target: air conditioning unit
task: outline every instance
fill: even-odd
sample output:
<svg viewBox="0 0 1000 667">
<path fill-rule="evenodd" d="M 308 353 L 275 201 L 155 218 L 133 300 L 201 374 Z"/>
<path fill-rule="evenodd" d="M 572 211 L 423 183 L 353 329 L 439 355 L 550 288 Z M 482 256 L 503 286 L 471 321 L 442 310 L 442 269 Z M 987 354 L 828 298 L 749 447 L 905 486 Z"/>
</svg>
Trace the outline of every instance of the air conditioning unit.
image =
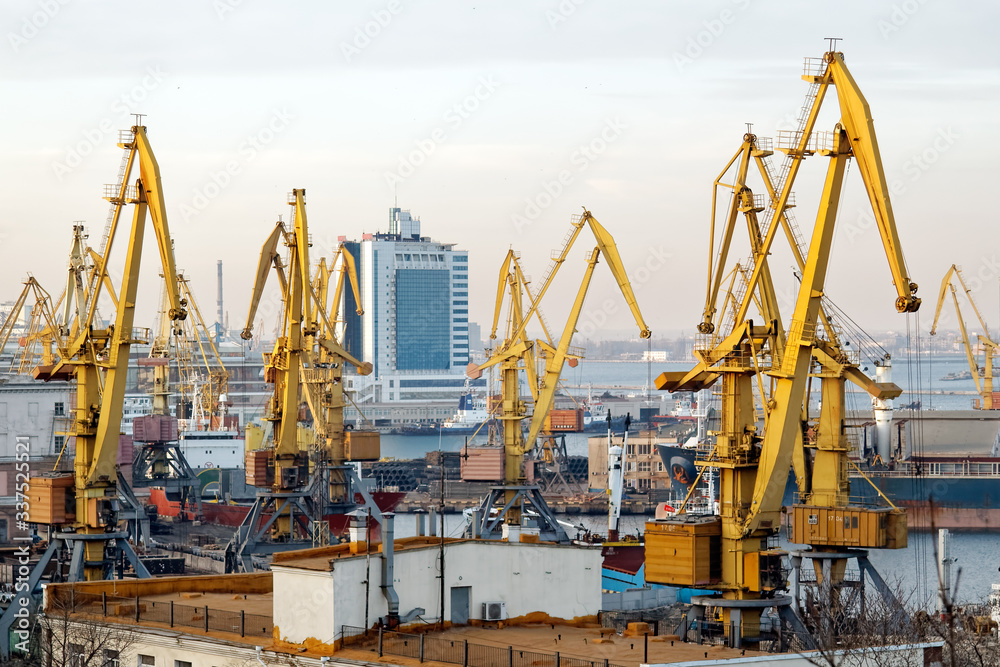
<svg viewBox="0 0 1000 667">
<path fill-rule="evenodd" d="M 506 602 L 496 601 L 494 602 L 486 602 L 482 603 L 482 616 L 484 621 L 499 621 L 507 618 Z"/>
</svg>

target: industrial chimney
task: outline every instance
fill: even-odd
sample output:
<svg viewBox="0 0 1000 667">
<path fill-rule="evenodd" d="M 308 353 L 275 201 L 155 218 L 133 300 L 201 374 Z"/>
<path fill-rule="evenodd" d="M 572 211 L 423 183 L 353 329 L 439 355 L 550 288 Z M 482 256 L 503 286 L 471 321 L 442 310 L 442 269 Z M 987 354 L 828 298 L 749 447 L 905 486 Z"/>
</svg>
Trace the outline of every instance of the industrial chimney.
<svg viewBox="0 0 1000 667">
<path fill-rule="evenodd" d="M 218 268 L 218 285 L 217 308 L 218 306 L 216 329 L 216 340 L 220 339 L 225 329 L 223 302 L 223 265 L 222 260 L 218 260 L 217 266 Z"/>
</svg>

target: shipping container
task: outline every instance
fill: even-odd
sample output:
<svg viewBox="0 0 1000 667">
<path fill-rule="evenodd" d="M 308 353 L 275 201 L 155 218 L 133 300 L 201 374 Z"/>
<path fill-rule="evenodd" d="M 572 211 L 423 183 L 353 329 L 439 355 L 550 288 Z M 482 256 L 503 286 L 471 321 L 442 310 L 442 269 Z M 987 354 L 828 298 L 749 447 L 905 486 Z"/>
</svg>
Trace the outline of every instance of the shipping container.
<svg viewBox="0 0 1000 667">
<path fill-rule="evenodd" d="M 53 525 L 68 523 L 75 520 L 75 509 L 74 494 L 71 489 L 74 485 L 74 476 L 70 473 L 49 473 L 45 474 L 37 474 L 31 477 L 28 484 L 28 506 L 29 522 Z"/>
<path fill-rule="evenodd" d="M 721 520 L 717 517 L 702 517 L 693 516 L 680 520 L 647 521 L 645 532 L 645 577 L 647 582 L 683 586 L 703 586 L 718 582 L 721 577 Z"/>
<path fill-rule="evenodd" d="M 247 485 L 259 487 L 268 487 L 273 485 L 274 481 L 273 449 L 256 449 L 258 450 L 247 451 L 245 459 L 246 465 L 245 473 Z"/>
<path fill-rule="evenodd" d="M 584 410 L 579 408 L 577 409 L 554 409 L 550 410 L 549 415 L 550 428 L 552 432 L 580 432 L 584 430 Z"/>
<path fill-rule="evenodd" d="M 133 440 L 137 442 L 172 442 L 178 440 L 178 419 L 172 416 L 162 415 L 145 415 L 147 416 L 136 417 L 133 422 Z"/>
<path fill-rule="evenodd" d="M 505 453 L 503 446 L 481 446 L 477 447 L 467 447 L 462 450 L 461 463 L 461 477 L 463 481 L 502 481 L 504 477 Z"/>
<path fill-rule="evenodd" d="M 834 508 L 817 506 L 795 505 L 792 509 L 793 542 L 799 544 L 863 548 L 902 548 L 906 546 L 906 517 L 905 512 L 888 508 L 874 509 L 855 507 Z"/>
<path fill-rule="evenodd" d="M 345 459 L 349 461 L 374 461 L 380 459 L 380 434 L 376 431 L 369 431 L 349 430 L 344 432 L 344 445 Z"/>
</svg>

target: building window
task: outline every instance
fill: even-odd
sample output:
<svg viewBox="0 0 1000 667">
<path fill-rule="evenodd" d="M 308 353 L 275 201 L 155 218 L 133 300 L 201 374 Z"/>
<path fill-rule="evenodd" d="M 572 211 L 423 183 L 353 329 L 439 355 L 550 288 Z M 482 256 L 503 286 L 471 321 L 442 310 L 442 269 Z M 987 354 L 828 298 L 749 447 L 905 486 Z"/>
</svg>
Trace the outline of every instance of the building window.
<svg viewBox="0 0 1000 667">
<path fill-rule="evenodd" d="M 465 318 L 455 318 L 454 317 L 453 322 L 458 323 L 465 323 L 469 322 L 467 317 Z"/>
<path fill-rule="evenodd" d="M 648 461 L 639 461 L 638 464 L 638 472 L 651 472 L 651 463 Z"/>
<path fill-rule="evenodd" d="M 467 289 L 468 287 L 468 283 L 466 282 L 457 282 L 452 285 L 456 288 L 463 288 Z"/>
<path fill-rule="evenodd" d="M 635 445 L 633 444 L 628 444 L 626 447 L 626 456 L 630 457 L 635 456 Z"/>
<path fill-rule="evenodd" d="M 454 262 L 467 262 L 468 260 L 468 256 L 456 255 L 454 257 Z"/>
<path fill-rule="evenodd" d="M 463 306 L 467 306 L 469 301 L 465 300 L 453 300 L 453 305 L 457 306 L 461 305 Z"/>
<path fill-rule="evenodd" d="M 651 444 L 638 444 L 638 455 L 649 455 L 651 452 Z"/>
<path fill-rule="evenodd" d="M 103 656 L 102 667 L 120 667 L 120 654 L 118 650 L 104 649 L 103 652 Z"/>
<path fill-rule="evenodd" d="M 56 435 L 54 438 L 54 447 L 57 451 L 61 451 L 65 443 L 65 436 L 60 435 Z"/>
<path fill-rule="evenodd" d="M 54 412 L 55 416 L 65 416 L 65 404 L 62 402 L 56 402 L 54 405 Z"/>
<path fill-rule="evenodd" d="M 469 293 L 465 292 L 453 292 L 453 296 L 456 297 L 467 297 Z"/>
<path fill-rule="evenodd" d="M 176 660 L 174 662 L 174 667 L 192 667 L 192 662 L 188 661 Z"/>
<path fill-rule="evenodd" d="M 454 309 L 452 314 L 468 314 L 468 310 L 466 309 Z"/>
<path fill-rule="evenodd" d="M 155 659 L 153 656 L 141 654 L 138 654 L 138 658 L 137 663 L 138 667 L 155 667 Z"/>
<path fill-rule="evenodd" d="M 73 643 L 69 643 L 66 650 L 68 661 L 66 663 L 72 667 L 85 667 L 86 663 L 84 649 L 83 645 Z"/>
</svg>

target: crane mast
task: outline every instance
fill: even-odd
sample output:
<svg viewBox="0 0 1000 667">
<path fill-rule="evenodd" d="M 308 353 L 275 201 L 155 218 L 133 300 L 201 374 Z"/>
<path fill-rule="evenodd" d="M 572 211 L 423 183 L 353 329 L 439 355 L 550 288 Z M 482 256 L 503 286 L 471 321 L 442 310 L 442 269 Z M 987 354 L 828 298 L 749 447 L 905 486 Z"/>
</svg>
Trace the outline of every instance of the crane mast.
<svg viewBox="0 0 1000 667">
<path fill-rule="evenodd" d="M 265 355 L 265 379 L 275 387 L 264 419 L 272 423 L 270 447 L 247 452 L 247 483 L 259 488 L 255 503 L 227 547 L 227 571 L 254 571 L 254 557 L 325 543 L 329 540 L 329 525 L 323 518 L 326 514 L 346 512 L 357 507 L 356 494 L 360 494 L 377 522 L 383 517 L 347 460 L 378 459 L 378 432 L 344 431 L 343 414 L 345 402 L 342 373 L 348 363 L 361 374 L 371 373 L 371 364 L 358 360 L 340 346 L 327 303 L 331 271 L 324 261 L 315 277 L 310 275 L 309 249 L 310 245 L 304 189 L 295 189 L 288 198 L 294 212 L 289 230 L 279 221 L 262 247 L 245 328 L 241 335 L 245 340 L 253 337 L 253 324 L 269 271 L 274 268 L 280 283 L 283 307 L 283 330 L 272 351 Z M 306 402 L 322 443 L 312 461 L 299 444 L 299 405 Z M 352 259 L 344 248 L 340 254 L 356 297 L 360 301 Z M 338 282 L 333 308 L 339 308 L 343 292 L 342 283 Z M 288 262 L 283 264 L 277 248 L 283 242 L 288 249 Z"/>
<path fill-rule="evenodd" d="M 115 465 L 118 448 L 130 346 L 148 339 L 148 330 L 134 329 L 134 310 L 137 299 L 141 254 L 147 214 L 151 220 L 160 256 L 160 268 L 166 277 L 171 320 L 180 321 L 186 317 L 186 306 L 177 289 L 175 264 L 158 164 L 147 139 L 145 127 L 138 124 L 119 134 L 119 146 L 126 151 L 119 183 L 105 188 L 105 196 L 113 205 L 107 243 L 93 273 L 89 301 L 74 324 L 66 327 L 71 334 L 63 343 L 65 352 L 50 365 L 37 367 L 33 373 L 38 380 L 76 380 L 76 403 L 70 434 L 77 442 L 72 475 L 33 476 L 29 486 L 31 522 L 48 525 L 53 532 L 48 548 L 29 578 L 29 590 L 34 593 L 48 564 L 58 551 L 69 551 L 69 580 L 74 581 L 114 578 L 116 560 L 126 558 L 140 577 L 149 574 L 128 542 L 128 534 L 118 529 L 118 475 Z M 109 259 L 123 211 L 130 205 L 134 208 L 114 324 L 98 329 L 95 314 L 100 295 L 107 278 Z M 12 605 L 0 620 L 0 649 L 6 655 L 9 650 L 9 629 L 17 605 Z M 139 176 L 133 184 L 128 181 L 135 166 L 139 166 Z"/>
<path fill-rule="evenodd" d="M 543 539 L 566 540 L 565 532 L 552 517 L 537 486 L 525 487 L 524 458 L 527 449 L 535 447 L 539 433 L 549 434 L 549 413 L 553 405 L 562 369 L 566 361 L 581 356 L 571 352 L 570 346 L 599 257 L 604 256 L 637 323 L 641 337 L 648 338 L 651 333 L 644 321 L 613 238 L 587 209 L 582 215 L 574 217 L 561 250 L 555 258 L 537 294 L 532 295 L 514 252 L 508 251 L 500 272 L 491 339 L 495 339 L 505 295 L 509 293 L 509 316 L 505 340 L 494 348 L 492 356 L 481 365 L 470 364 L 468 375 L 474 379 L 481 377 L 483 370 L 496 366 L 500 367 L 501 407 L 499 418 L 503 426 L 504 468 L 504 487 L 495 487 L 480 507 L 481 523 L 478 533 L 485 537 L 495 537 L 502 521 L 503 536 L 509 540 L 522 524 L 522 505 L 531 504 L 539 516 L 539 529 Z M 587 254 L 587 267 L 558 344 L 554 346 L 539 309 L 540 302 L 584 226 L 590 226 L 596 240 L 596 247 Z M 535 405 L 526 440 L 519 425 L 527 416 L 527 408 L 520 394 L 520 370 L 525 372 Z M 539 320 L 547 340 L 532 340 L 527 336 L 526 327 L 533 316 Z M 536 355 L 545 356 L 545 370 L 539 378 L 535 369 Z M 489 516 L 495 504 L 503 508 L 497 517 Z M 529 308 L 524 310 L 523 295 L 528 296 Z"/>
<path fill-rule="evenodd" d="M 789 471 L 794 468 L 804 503 L 793 508 L 796 530 L 813 549 L 795 556 L 813 558 L 819 575 L 835 585 L 842 577 L 844 560 L 834 556 L 845 547 L 905 547 L 905 513 L 848 507 L 848 446 L 844 424 L 844 382 L 850 379 L 883 400 L 899 396 L 898 386 L 868 380 L 843 353 L 835 326 L 824 312 L 823 301 L 842 186 L 848 160 L 856 159 L 874 212 L 897 293 L 895 306 L 898 312 L 913 312 L 921 305 L 904 263 L 868 105 L 846 67 L 842 53 L 829 52 L 821 59 L 807 59 L 805 80 L 812 85 L 799 129 L 779 138 L 779 149 L 787 154 L 785 166 L 776 180 L 762 160 L 769 151 L 748 131 L 742 148 L 723 171 L 723 175 L 739 160 L 733 198 L 716 260 L 713 240 L 706 305 L 699 331 L 706 337 L 696 355 L 700 362 L 689 372 L 661 374 L 656 386 L 671 391 L 694 391 L 721 381 L 721 424 L 713 451 L 700 465 L 720 468 L 720 514 L 716 517 L 681 517 L 647 524 L 647 581 L 714 588 L 722 593 L 722 600 L 700 602 L 722 607 L 723 621 L 742 637 L 755 635 L 761 609 L 776 606 L 787 622 L 799 628 L 802 624 L 790 611 L 794 599 L 781 595 L 786 582 L 785 553 L 775 546 Z M 804 253 L 789 217 L 792 187 L 803 159 L 818 154 L 830 159 L 809 246 Z M 716 305 L 739 210 L 748 222 L 752 269 L 738 292 L 725 295 L 734 305 L 730 324 L 719 329 Z M 783 327 L 766 258 L 779 228 L 784 229 L 799 268 L 800 283 L 789 325 Z M 809 382 L 812 377 L 821 378 L 823 402 L 814 440 L 806 441 L 804 432 Z M 829 87 L 837 87 L 841 118 L 831 134 L 820 135 L 814 127 Z M 758 161 L 768 195 L 758 201 L 745 183 L 750 156 Z M 849 518 L 838 537 L 827 530 L 809 532 L 808 526 L 846 514 Z M 762 316 L 761 324 L 747 318 L 755 303 Z M 853 554 L 865 567 L 867 552 Z M 762 224 L 755 216 L 770 207 Z M 755 405 L 754 390 L 761 397 L 760 409 Z M 870 523 L 880 528 L 865 534 Z"/>
</svg>

